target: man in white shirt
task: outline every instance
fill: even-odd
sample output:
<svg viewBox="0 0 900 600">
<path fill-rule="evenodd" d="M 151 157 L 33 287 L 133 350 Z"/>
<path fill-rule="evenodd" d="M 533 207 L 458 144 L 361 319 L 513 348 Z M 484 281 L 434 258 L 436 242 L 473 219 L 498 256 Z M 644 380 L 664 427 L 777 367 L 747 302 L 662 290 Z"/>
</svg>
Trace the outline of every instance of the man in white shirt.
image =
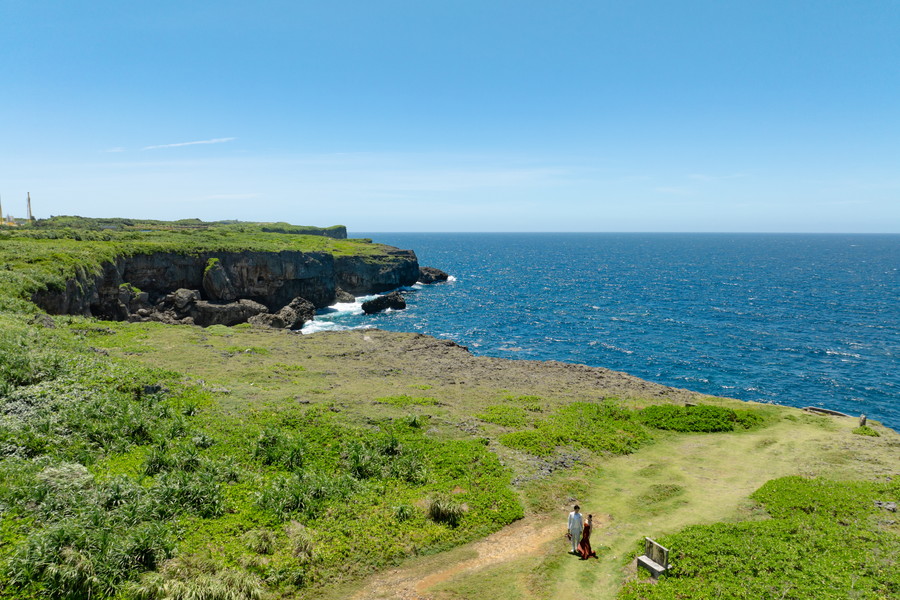
<svg viewBox="0 0 900 600">
<path fill-rule="evenodd" d="M 576 504 L 573 511 L 568 516 L 568 531 L 571 543 L 573 555 L 577 552 L 577 547 L 583 531 L 583 518 L 580 512 L 580 507 Z"/>
</svg>

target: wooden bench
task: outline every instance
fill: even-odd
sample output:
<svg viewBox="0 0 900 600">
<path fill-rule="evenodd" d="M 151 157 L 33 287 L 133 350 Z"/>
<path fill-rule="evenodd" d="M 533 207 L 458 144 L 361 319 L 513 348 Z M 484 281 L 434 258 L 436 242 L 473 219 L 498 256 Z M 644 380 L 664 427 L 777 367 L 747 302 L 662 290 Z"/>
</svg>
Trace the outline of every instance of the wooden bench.
<svg viewBox="0 0 900 600">
<path fill-rule="evenodd" d="M 660 545 L 651 539 L 645 537 L 645 542 L 644 555 L 638 557 L 637 562 L 638 568 L 642 567 L 649 571 L 654 579 L 668 570 L 669 566 L 668 558 L 669 554 L 669 550 Z"/>
</svg>

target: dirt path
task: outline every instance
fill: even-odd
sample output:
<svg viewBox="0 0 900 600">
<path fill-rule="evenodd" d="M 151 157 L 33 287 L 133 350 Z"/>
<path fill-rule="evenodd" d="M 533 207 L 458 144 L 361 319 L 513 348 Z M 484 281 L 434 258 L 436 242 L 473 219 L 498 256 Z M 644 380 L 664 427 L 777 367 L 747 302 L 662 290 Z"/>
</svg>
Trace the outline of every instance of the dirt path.
<svg viewBox="0 0 900 600">
<path fill-rule="evenodd" d="M 552 523 L 545 519 L 523 519 L 487 537 L 453 551 L 467 556 L 476 555 L 459 561 L 445 560 L 431 562 L 427 565 L 417 565 L 395 569 L 382 573 L 368 581 L 366 585 L 352 596 L 353 600 L 385 599 L 408 600 L 431 600 L 429 589 L 458 575 L 473 572 L 527 556 L 539 554 L 544 546 L 554 540 L 558 540 L 562 549 L 564 524 Z"/>
</svg>

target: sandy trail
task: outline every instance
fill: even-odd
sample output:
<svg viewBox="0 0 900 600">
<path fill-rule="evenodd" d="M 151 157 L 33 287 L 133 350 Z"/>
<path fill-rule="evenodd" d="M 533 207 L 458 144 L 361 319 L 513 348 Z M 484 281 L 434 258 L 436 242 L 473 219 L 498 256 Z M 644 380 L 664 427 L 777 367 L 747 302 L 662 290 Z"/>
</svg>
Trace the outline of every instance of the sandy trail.
<svg viewBox="0 0 900 600">
<path fill-rule="evenodd" d="M 435 561 L 427 566 L 419 565 L 412 567 L 394 569 L 378 575 L 367 582 L 365 586 L 351 597 L 355 600 L 366 600 L 376 598 L 402 600 L 431 600 L 429 589 L 460 574 L 468 573 L 531 555 L 538 555 L 545 545 L 556 540 L 562 552 L 567 541 L 563 538 L 565 522 L 552 523 L 545 519 L 536 520 L 525 518 L 483 539 L 470 543 L 462 548 L 467 554 L 476 553 L 475 558 L 447 562 Z M 595 522 L 595 526 L 604 524 Z"/>
</svg>

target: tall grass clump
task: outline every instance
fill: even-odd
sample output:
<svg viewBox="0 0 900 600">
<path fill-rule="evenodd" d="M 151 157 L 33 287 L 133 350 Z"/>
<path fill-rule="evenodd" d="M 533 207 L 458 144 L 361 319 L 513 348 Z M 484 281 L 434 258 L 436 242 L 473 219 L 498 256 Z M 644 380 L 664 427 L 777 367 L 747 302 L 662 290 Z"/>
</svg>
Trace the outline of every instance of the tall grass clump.
<svg viewBox="0 0 900 600">
<path fill-rule="evenodd" d="M 256 576 L 245 571 L 223 567 L 209 559 L 201 557 L 184 557 L 167 561 L 158 572 L 148 573 L 142 577 L 140 581 L 129 586 L 128 595 L 135 600 L 262 600 L 267 597 L 263 582 Z"/>
<path fill-rule="evenodd" d="M 427 511 L 428 517 L 432 520 L 437 523 L 445 524 L 451 527 L 456 527 L 465 514 L 463 506 L 445 494 L 439 494 L 429 499 Z"/>
<path fill-rule="evenodd" d="M 255 444 L 253 454 L 263 465 L 275 465 L 294 471 L 302 469 L 304 463 L 305 443 L 302 437 L 290 433 L 278 428 L 270 427 L 261 433 Z"/>
</svg>

